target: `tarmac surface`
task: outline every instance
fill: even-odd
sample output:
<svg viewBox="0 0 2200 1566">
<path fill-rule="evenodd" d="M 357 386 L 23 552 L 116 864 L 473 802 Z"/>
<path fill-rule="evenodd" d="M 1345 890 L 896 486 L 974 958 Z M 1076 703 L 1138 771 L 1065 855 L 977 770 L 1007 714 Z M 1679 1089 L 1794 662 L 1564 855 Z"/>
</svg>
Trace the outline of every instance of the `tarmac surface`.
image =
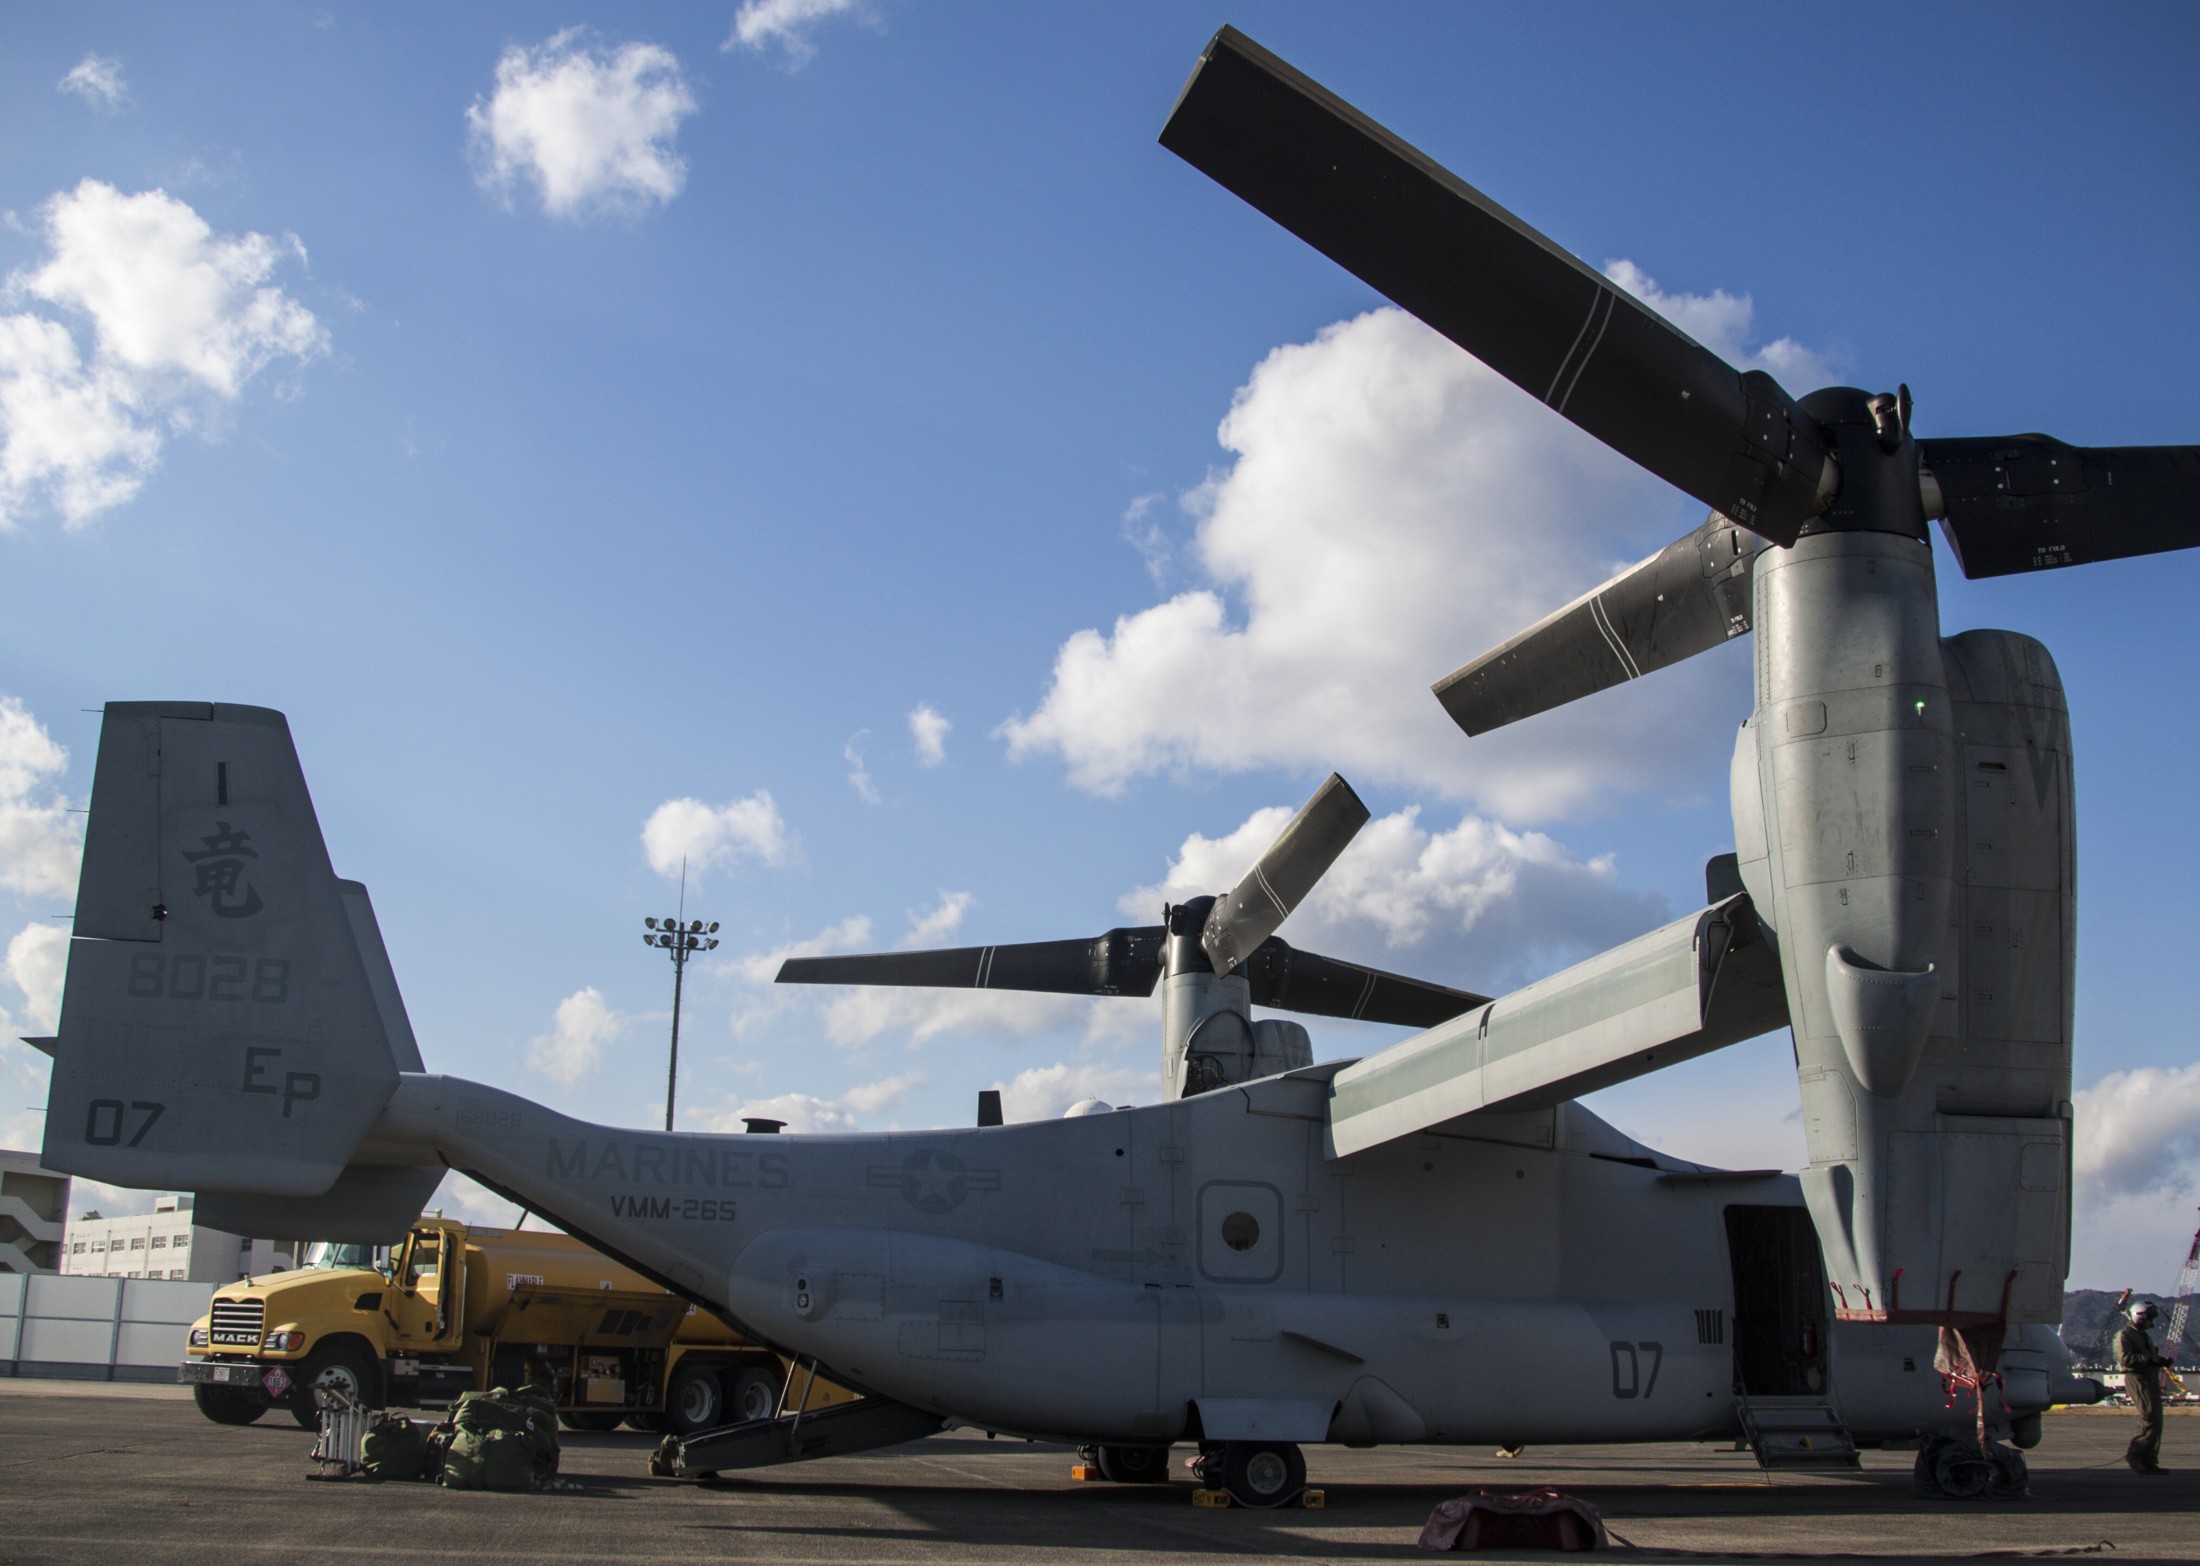
<svg viewBox="0 0 2200 1566">
<path fill-rule="evenodd" d="M 0 1379 L 0 1564 L 66 1563 L 441 1562 L 477 1560 L 633 1563 L 760 1561 L 810 1566 L 1021 1562 L 1033 1558 L 1126 1566 L 1217 1557 L 1339 1561 L 1416 1559 L 1418 1530 L 1438 1502 L 1472 1488 L 1556 1486 L 1595 1504 L 1638 1561 L 2066 1556 L 2120 1563 L 2200 1560 L 2200 1417 L 2170 1418 L 2162 1478 L 2135 1476 L 2120 1461 L 2133 1424 L 2127 1412 L 2052 1414 L 2031 1462 L 2032 1497 L 2007 1503 L 1928 1502 L 1913 1492 L 1910 1454 L 1866 1452 L 1862 1473 L 1761 1473 L 1749 1454 L 1703 1445 L 1534 1448 L 1508 1462 L 1486 1449 L 1307 1449 L 1310 1482 L 1327 1490 L 1325 1509 L 1209 1510 L 1193 1506 L 1189 1478 L 1151 1487 L 1072 1482 L 1069 1449 L 954 1432 L 885 1453 L 755 1471 L 714 1484 L 648 1479 L 642 1466 L 654 1440 L 641 1434 L 566 1434 L 562 1474 L 577 1490 L 537 1495 L 451 1493 L 429 1485 L 309 1480 L 311 1436 L 279 1411 L 244 1429 L 211 1425 L 177 1389 Z M 1491 1552 L 1480 1559 L 1549 1560 L 1538 1552 Z"/>
</svg>

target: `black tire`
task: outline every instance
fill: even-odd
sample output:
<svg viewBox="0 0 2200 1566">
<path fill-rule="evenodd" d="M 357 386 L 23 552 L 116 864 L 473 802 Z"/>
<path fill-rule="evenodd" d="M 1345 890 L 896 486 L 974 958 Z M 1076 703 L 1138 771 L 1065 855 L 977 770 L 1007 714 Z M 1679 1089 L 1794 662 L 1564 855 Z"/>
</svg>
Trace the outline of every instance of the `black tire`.
<svg viewBox="0 0 2200 1566">
<path fill-rule="evenodd" d="M 1237 1504 L 1250 1508 L 1271 1508 L 1292 1500 L 1305 1488 L 1305 1464 L 1297 1445 L 1281 1443 L 1230 1442 L 1224 1448 L 1221 1468 L 1222 1486 Z"/>
<path fill-rule="evenodd" d="M 778 1413 L 783 1389 L 782 1379 L 772 1368 L 756 1365 L 729 1368 L 721 1376 L 725 1407 L 725 1419 L 730 1423 L 772 1418 Z"/>
<path fill-rule="evenodd" d="M 686 1361 L 675 1369 L 667 1385 L 665 1419 L 667 1432 L 683 1438 L 727 1423 L 725 1391 L 716 1368 Z"/>
<path fill-rule="evenodd" d="M 307 1357 L 296 1374 L 296 1388 L 289 1396 L 289 1405 L 295 1421 L 305 1429 L 317 1429 L 322 1396 L 326 1392 L 344 1390 L 365 1408 L 379 1409 L 384 1406 L 380 1380 L 375 1366 L 361 1348 L 341 1342 L 323 1345 Z"/>
<path fill-rule="evenodd" d="M 562 1411 L 559 1416 L 560 1420 L 569 1430 L 597 1433 L 609 1432 L 617 1429 L 625 1416 L 618 1410 L 588 1410 L 584 1411 Z"/>
<path fill-rule="evenodd" d="M 1169 1477 L 1169 1448 L 1165 1446 L 1115 1446 L 1103 1445 L 1097 1448 L 1097 1465 L 1103 1478 L 1112 1482 L 1134 1484 L 1166 1483 Z"/>
<path fill-rule="evenodd" d="M 263 1395 L 234 1387 L 199 1384 L 193 1388 L 194 1401 L 200 1412 L 211 1421 L 225 1426 L 245 1426 L 255 1423 L 267 1410 L 269 1406 Z"/>
<path fill-rule="evenodd" d="M 653 1412 L 628 1414 L 625 1421 L 629 1429 L 659 1435 L 668 1434 L 668 1426 L 663 1415 Z"/>
</svg>

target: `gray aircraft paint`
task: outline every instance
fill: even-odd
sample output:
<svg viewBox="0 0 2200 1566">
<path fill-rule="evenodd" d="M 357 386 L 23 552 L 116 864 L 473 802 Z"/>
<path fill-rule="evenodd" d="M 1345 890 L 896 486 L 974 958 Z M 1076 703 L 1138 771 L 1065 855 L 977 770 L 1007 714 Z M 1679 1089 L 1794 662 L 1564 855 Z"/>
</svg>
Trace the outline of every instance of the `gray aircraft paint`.
<svg viewBox="0 0 2200 1566">
<path fill-rule="evenodd" d="M 1181 1094 L 1190 1057 L 1212 1062 L 1221 1086 L 1157 1105 L 1040 1124 L 860 1137 L 664 1137 L 574 1121 L 495 1089 L 424 1074 L 366 902 L 334 878 L 283 718 L 259 709 L 158 703 L 106 709 L 46 1127 L 46 1165 L 104 1180 L 265 1203 L 333 1238 L 379 1238 L 411 1217 L 423 1172 L 462 1168 L 857 1387 L 986 1427 L 1117 1443 L 1207 1440 L 1650 1440 L 1733 1433 L 1736 1360 L 1716 1325 L 1736 1312 L 1735 1214 L 1808 1205 L 1827 1276 L 1804 1307 L 1824 1342 L 1810 1391 L 1865 1437 L 1967 1424 L 1930 1370 L 1935 1324 L 2006 1339 L 1983 1424 L 2079 1395 L 2051 1330 L 2066 1265 L 2075 859 L 2067 712 L 2045 650 L 2010 632 L 1940 638 L 1926 519 L 1946 499 L 1908 432 L 1908 399 L 1823 390 L 1796 403 L 1762 374 L 1737 375 L 1454 178 L 1227 30 L 1171 118 L 1169 145 L 1287 206 L 1297 194 L 1245 113 L 1298 115 L 1306 146 L 1406 170 L 1400 191 L 1519 272 L 1521 309 L 1491 314 L 1416 246 L 1387 253 L 1352 216 L 1371 192 L 1315 159 L 1316 227 L 1366 275 L 1405 255 L 1415 310 L 1540 396 L 1539 332 L 1559 323 L 1554 408 L 1759 534 L 1751 551 L 1722 519 L 1442 682 L 1445 706 L 1473 733 L 1756 630 L 1756 702 L 1731 758 L 1737 873 L 1704 910 L 1508 997 L 1432 996 L 1451 1019 L 1364 1061 L 1311 1066 L 1304 1030 L 1246 1015 L 1271 931 L 1313 880 L 1294 881 L 1223 948 L 1247 966 L 1217 975 L 1188 951 L 1167 961 L 1164 1082 Z M 1812 1163 L 1801 1179 L 1710 1171 L 1647 1152 L 1567 1100 L 1573 1094 L 1747 1037 L 1789 1020 Z M 2184 542 L 2112 508 L 1986 504 L 1969 468 L 1958 486 L 1970 548 L 2050 564 Z M 2074 452 L 2079 472 L 2146 471 L 2173 488 L 2177 454 Z M 1094 991 L 1089 943 L 1065 943 L 1059 973 L 1039 987 Z M 1662 622 L 1656 606 L 1694 558 L 1711 588 Z M 2114 539 L 2054 541 L 2097 511 L 2125 530 Z M 1181 905 L 1168 938 L 1190 947 L 1207 910 Z M 1578 287 L 1601 325 L 1579 353 Z"/>
</svg>

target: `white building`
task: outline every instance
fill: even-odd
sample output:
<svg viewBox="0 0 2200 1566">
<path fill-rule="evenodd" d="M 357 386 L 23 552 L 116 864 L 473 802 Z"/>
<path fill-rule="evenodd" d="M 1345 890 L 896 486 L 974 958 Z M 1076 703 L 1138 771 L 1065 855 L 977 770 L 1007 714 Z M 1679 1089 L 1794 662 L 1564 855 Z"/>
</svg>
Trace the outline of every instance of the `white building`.
<svg viewBox="0 0 2200 1566">
<path fill-rule="evenodd" d="M 62 1274 L 225 1283 L 245 1276 L 288 1270 L 295 1265 L 294 1247 L 288 1242 L 249 1240 L 221 1231 L 197 1226 L 193 1221 L 191 1195 L 157 1197 L 153 1213 L 111 1218 L 90 1211 L 67 1223 L 59 1269 Z"/>
<path fill-rule="evenodd" d="M 35 1153 L 0 1148 L 0 1273 L 53 1272 L 59 1270 L 70 1182 L 68 1177 L 41 1168 Z"/>
</svg>

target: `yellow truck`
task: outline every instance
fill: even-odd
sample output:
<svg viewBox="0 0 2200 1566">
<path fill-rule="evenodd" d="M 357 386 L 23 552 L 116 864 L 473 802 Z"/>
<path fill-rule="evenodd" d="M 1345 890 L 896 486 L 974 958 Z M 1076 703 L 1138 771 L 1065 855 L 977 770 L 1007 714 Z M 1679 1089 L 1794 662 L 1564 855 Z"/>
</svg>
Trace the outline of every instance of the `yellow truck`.
<svg viewBox="0 0 2200 1566">
<path fill-rule="evenodd" d="M 370 1407 L 442 1408 L 466 1391 L 520 1383 L 527 1358 L 540 1355 L 555 1368 L 561 1419 L 572 1429 L 609 1430 L 623 1422 L 682 1435 L 778 1413 L 788 1362 L 739 1336 L 721 1320 L 562 1233 L 488 1229 L 430 1216 L 419 1220 L 397 1247 L 315 1244 L 298 1270 L 245 1279 L 215 1291 L 208 1314 L 193 1325 L 179 1374 L 207 1418 L 221 1424 L 249 1424 L 277 1405 L 311 1428 L 324 1396 L 340 1390 Z M 821 1409 L 855 1396 L 818 1378 L 806 1406 Z"/>
</svg>

